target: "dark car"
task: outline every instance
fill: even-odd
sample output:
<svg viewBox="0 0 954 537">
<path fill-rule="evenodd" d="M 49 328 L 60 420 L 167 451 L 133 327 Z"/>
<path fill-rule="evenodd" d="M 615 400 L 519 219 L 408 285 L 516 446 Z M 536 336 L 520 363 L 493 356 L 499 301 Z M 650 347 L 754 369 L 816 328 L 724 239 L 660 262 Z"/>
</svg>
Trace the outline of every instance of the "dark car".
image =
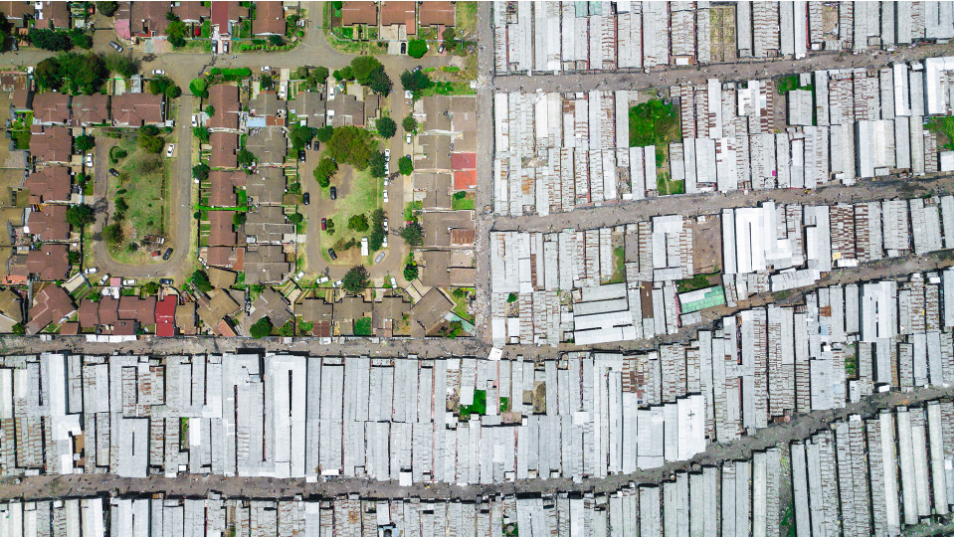
<svg viewBox="0 0 954 537">
<path fill-rule="evenodd" d="M 332 200 L 336 200 L 337 194 L 336 187 L 331 185 L 330 190 L 330 199 Z"/>
<path fill-rule="evenodd" d="M 305 162 L 306 160 L 306 151 L 304 150 L 299 150 L 298 155 L 298 157 L 301 162 Z"/>
<path fill-rule="evenodd" d="M 109 171 L 110 174 L 115 177 L 119 177 L 120 173 L 114 168 L 110 168 Z"/>
<path fill-rule="evenodd" d="M 401 45 L 401 54 L 406 54 L 406 50 L 407 44 L 404 42 L 402 42 Z"/>
<path fill-rule="evenodd" d="M 329 248 L 327 251 L 329 256 L 332 260 L 336 260 L 337 258 L 337 256 L 335 252 L 332 248 Z"/>
<path fill-rule="evenodd" d="M 326 224 L 326 218 L 322 218 L 321 221 L 321 228 L 322 230 L 326 230 L 327 229 Z"/>
<path fill-rule="evenodd" d="M 310 203 L 310 193 L 307 192 L 303 194 L 302 200 L 304 205 L 309 205 Z"/>
<path fill-rule="evenodd" d="M 168 248 L 164 253 L 162 257 L 164 261 L 170 259 L 173 253 L 173 249 L 172 248 Z"/>
<path fill-rule="evenodd" d="M 173 279 L 169 278 L 163 278 L 158 281 L 162 285 L 172 286 L 174 282 L 173 283 Z"/>
<path fill-rule="evenodd" d="M 319 149 L 319 141 L 315 140 L 313 143 L 313 150 L 318 151 Z"/>
</svg>

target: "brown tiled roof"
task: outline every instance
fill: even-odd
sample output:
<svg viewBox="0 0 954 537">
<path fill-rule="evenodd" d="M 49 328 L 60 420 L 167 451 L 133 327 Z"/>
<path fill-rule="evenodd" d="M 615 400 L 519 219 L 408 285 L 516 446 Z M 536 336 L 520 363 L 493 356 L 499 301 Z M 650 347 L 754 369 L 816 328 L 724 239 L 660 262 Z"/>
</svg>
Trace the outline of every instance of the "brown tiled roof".
<svg viewBox="0 0 954 537">
<path fill-rule="evenodd" d="M 39 236 L 40 240 L 45 242 L 56 241 L 65 241 L 69 239 L 70 233 L 70 225 L 66 219 L 67 206 L 63 205 L 42 205 L 39 211 L 30 212 L 28 223 L 31 235 Z"/>
<path fill-rule="evenodd" d="M 175 323 L 177 327 L 183 335 L 194 335 L 196 332 L 196 318 L 195 316 L 196 306 L 195 302 L 185 302 L 187 303 L 177 305 L 175 313 Z"/>
<path fill-rule="evenodd" d="M 255 237 L 255 241 L 260 244 L 282 241 L 284 235 L 294 234 L 296 230 L 295 225 L 288 222 L 282 207 L 274 206 L 258 206 L 253 210 L 248 212 L 244 228 L 246 237 Z"/>
<path fill-rule="evenodd" d="M 73 119 L 75 123 L 79 125 L 92 124 L 103 124 L 109 122 L 109 95 L 98 94 L 73 96 L 72 103 Z"/>
<path fill-rule="evenodd" d="M 158 1 L 132 1 L 130 17 L 130 29 L 132 34 L 147 37 L 151 37 L 165 35 L 169 22 L 166 18 L 166 13 L 171 10 L 171 3 Z"/>
<path fill-rule="evenodd" d="M 68 167 L 51 166 L 42 168 L 25 179 L 23 188 L 28 189 L 30 193 L 29 201 L 32 205 L 54 201 L 69 201 L 71 180 Z"/>
<path fill-rule="evenodd" d="M 118 311 L 120 301 L 111 297 L 103 297 L 99 303 L 98 314 L 100 324 L 107 325 L 115 325 L 119 319 L 119 315 Z"/>
<path fill-rule="evenodd" d="M 222 84 L 216 84 L 209 89 L 209 104 L 214 108 L 215 112 L 213 116 L 209 118 L 207 126 L 211 129 L 238 129 L 239 121 L 239 113 L 241 109 L 239 101 L 239 90 L 237 86 Z"/>
<path fill-rule="evenodd" d="M 233 211 L 209 211 L 208 215 L 210 223 L 210 232 L 208 242 L 209 246 L 234 246 L 237 241 L 237 236 L 233 229 Z"/>
<path fill-rule="evenodd" d="M 209 175 L 211 186 L 209 205 L 215 207 L 231 207 L 235 206 L 237 197 L 235 191 L 235 187 L 242 187 L 246 185 L 247 176 L 244 172 L 212 171 Z"/>
<path fill-rule="evenodd" d="M 224 318 L 215 325 L 212 330 L 213 334 L 220 337 L 236 337 L 237 334 L 232 324 L 228 318 Z"/>
<path fill-rule="evenodd" d="M 381 302 L 375 302 L 373 306 L 373 325 L 376 330 L 386 330 L 389 334 L 375 334 L 384 337 L 390 337 L 394 323 L 400 323 L 405 315 L 410 311 L 411 303 L 404 301 L 402 297 L 396 296 L 382 298 Z"/>
<path fill-rule="evenodd" d="M 33 104 L 34 118 L 42 123 L 70 124 L 70 112 L 69 108 L 70 96 L 66 94 L 53 92 L 44 92 L 36 95 L 33 100 Z"/>
<path fill-rule="evenodd" d="M 450 284 L 448 268 L 450 263 L 450 252 L 446 251 L 423 251 L 424 267 L 421 276 L 421 281 L 425 286 L 432 287 L 445 287 Z"/>
<path fill-rule="evenodd" d="M 59 334 L 64 335 L 79 335 L 80 326 L 78 322 L 65 322 L 60 328 Z"/>
<path fill-rule="evenodd" d="M 160 123 L 164 121 L 163 110 L 163 96 L 149 93 L 125 93 L 111 97 L 111 104 L 113 123 L 119 125 L 139 126 L 152 123 Z"/>
<path fill-rule="evenodd" d="M 420 26 L 432 26 L 436 25 L 455 26 L 455 11 L 453 3 L 449 1 L 430 0 L 421 3 L 419 10 Z"/>
<path fill-rule="evenodd" d="M 280 327 L 294 318 L 289 310 L 289 303 L 282 294 L 271 288 L 266 288 L 253 302 L 247 324 L 249 326 L 263 317 L 268 317 L 273 326 Z"/>
<path fill-rule="evenodd" d="M 64 280 L 69 274 L 68 245 L 56 244 L 44 244 L 40 250 L 36 250 L 30 251 L 27 255 L 27 267 L 30 274 L 36 275 L 38 280 Z"/>
<path fill-rule="evenodd" d="M 341 9 L 341 22 L 342 26 L 351 26 L 355 24 L 377 25 L 377 21 L 378 11 L 376 2 L 368 1 L 345 1 Z"/>
<path fill-rule="evenodd" d="M 215 266 L 232 269 L 238 271 L 244 271 L 244 258 L 245 248 L 238 248 L 219 246 L 221 247 L 209 247 L 207 252 L 206 261 L 210 266 Z"/>
<path fill-rule="evenodd" d="M 43 11 L 44 21 L 38 24 L 37 27 L 48 28 L 48 21 L 52 21 L 54 28 L 63 29 L 69 29 L 71 26 L 71 20 L 70 11 L 68 7 L 68 3 L 64 1 L 43 1 Z"/>
<path fill-rule="evenodd" d="M 99 317 L 98 312 L 99 308 L 99 304 L 88 299 L 81 302 L 78 312 L 78 319 L 83 328 L 92 328 L 99 324 Z"/>
<path fill-rule="evenodd" d="M 247 251 L 245 257 L 246 284 L 251 285 L 281 282 L 284 276 L 293 270 L 294 265 L 287 261 L 281 246 L 275 245 L 263 245 Z"/>
<path fill-rule="evenodd" d="M 476 229 L 452 229 L 450 233 L 450 246 L 471 246 L 475 243 Z"/>
<path fill-rule="evenodd" d="M 333 315 L 334 320 L 340 323 L 347 323 L 361 318 L 370 316 L 372 313 L 372 303 L 365 301 L 361 296 L 348 296 L 335 304 Z"/>
<path fill-rule="evenodd" d="M 247 18 L 249 14 L 247 8 L 242 6 L 240 1 L 226 1 L 214 0 L 212 4 L 211 12 L 212 16 L 212 25 L 220 25 L 220 33 L 226 33 L 229 20 L 236 23 L 241 19 Z"/>
<path fill-rule="evenodd" d="M 34 304 L 30 311 L 31 319 L 27 327 L 27 333 L 35 334 L 51 323 L 58 322 L 76 310 L 71 298 L 60 286 L 50 285 L 41 290 L 35 297 Z"/>
<path fill-rule="evenodd" d="M 273 203 L 278 204 L 282 203 L 286 184 L 286 178 L 282 170 L 278 168 L 259 168 L 257 173 L 247 176 L 247 193 L 250 200 L 254 200 L 256 204 L 269 203 Z"/>
<path fill-rule="evenodd" d="M 285 35 L 286 25 L 283 2 L 275 1 L 256 2 L 256 18 L 253 22 L 253 33 L 256 35 Z"/>
<path fill-rule="evenodd" d="M 210 142 L 212 149 L 209 165 L 214 168 L 235 168 L 237 164 L 236 150 L 237 152 L 239 142 L 237 134 L 222 132 L 213 132 L 210 137 Z"/>
<path fill-rule="evenodd" d="M 43 129 L 35 124 L 32 129 L 32 134 L 30 142 L 30 154 L 40 162 L 69 162 L 72 152 L 72 137 L 68 128 L 64 127 L 47 127 Z"/>
<path fill-rule="evenodd" d="M 0 1 L 0 12 L 4 13 L 8 19 L 20 19 L 26 16 L 31 17 L 35 17 L 35 10 L 34 3 L 22 0 L 15 0 L 11 1 Z"/>
<path fill-rule="evenodd" d="M 476 282 L 476 268 L 450 268 L 449 272 L 450 280 L 450 285 L 456 287 L 473 287 Z"/>
<path fill-rule="evenodd" d="M 22 304 L 22 298 L 20 294 L 10 289 L 0 290 L 0 313 L 18 323 L 23 321 Z"/>
<path fill-rule="evenodd" d="M 210 267 L 208 270 L 209 280 L 213 287 L 222 288 L 228 288 L 234 285 L 237 279 L 237 274 L 234 272 L 214 267 Z"/>
<path fill-rule="evenodd" d="M 216 326 L 225 316 L 233 314 L 239 309 L 239 305 L 235 301 L 228 293 L 223 290 L 218 290 L 211 299 L 208 305 L 205 305 L 198 308 L 198 315 L 207 326 L 212 327 Z"/>
<path fill-rule="evenodd" d="M 442 320 L 445 313 L 453 307 L 454 303 L 436 288 L 431 288 L 414 306 L 411 310 L 414 319 L 422 325 L 425 331 L 429 331 Z"/>
<path fill-rule="evenodd" d="M 416 6 L 416 2 L 412 1 L 385 1 L 381 11 L 381 26 L 399 25 L 404 24 L 408 28 L 407 32 L 414 35 L 416 26 L 415 22 Z"/>
<path fill-rule="evenodd" d="M 120 299 L 118 313 L 120 319 L 125 320 L 133 320 L 145 325 L 150 325 L 155 324 L 155 319 L 156 297 L 152 296 L 142 299 L 134 296 L 122 296 Z"/>
<path fill-rule="evenodd" d="M 333 305 L 320 298 L 309 298 L 296 305 L 295 309 L 296 313 L 301 315 L 304 322 L 311 323 L 322 321 L 330 321 L 332 318 Z"/>
<path fill-rule="evenodd" d="M 179 6 L 173 6 L 172 11 L 184 22 L 197 22 L 211 17 L 211 8 L 204 5 L 204 2 L 193 0 L 185 0 L 179 2 Z"/>
</svg>

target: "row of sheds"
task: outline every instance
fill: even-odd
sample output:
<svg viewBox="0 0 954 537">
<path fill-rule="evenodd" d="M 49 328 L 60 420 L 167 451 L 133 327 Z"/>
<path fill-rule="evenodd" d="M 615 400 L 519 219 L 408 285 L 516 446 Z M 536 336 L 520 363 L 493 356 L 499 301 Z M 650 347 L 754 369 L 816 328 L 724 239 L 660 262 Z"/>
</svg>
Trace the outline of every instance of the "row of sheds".
<svg viewBox="0 0 954 537">
<path fill-rule="evenodd" d="M 811 51 L 863 51 L 881 48 L 892 50 L 898 46 L 926 41 L 943 43 L 954 37 L 954 8 L 947 2 L 845 2 L 829 3 L 818 1 L 721 3 L 676 1 L 665 3 L 627 1 L 559 2 L 553 1 L 529 3 L 496 1 L 493 8 L 495 70 L 499 73 L 598 71 L 649 69 L 658 66 L 686 66 L 694 64 L 731 63 L 741 59 L 804 58 Z"/>
</svg>

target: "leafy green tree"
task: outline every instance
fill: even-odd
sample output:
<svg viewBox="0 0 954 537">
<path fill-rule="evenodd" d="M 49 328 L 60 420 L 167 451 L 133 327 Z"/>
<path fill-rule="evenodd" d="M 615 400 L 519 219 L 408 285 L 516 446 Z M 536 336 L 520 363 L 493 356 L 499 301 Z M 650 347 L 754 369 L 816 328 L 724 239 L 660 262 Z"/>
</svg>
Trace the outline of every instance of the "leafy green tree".
<svg viewBox="0 0 954 537">
<path fill-rule="evenodd" d="M 327 155 L 339 163 L 352 164 L 357 170 L 364 170 L 367 166 L 372 153 L 376 150 L 377 145 L 369 131 L 352 126 L 346 126 L 335 129 L 331 139 L 327 142 L 326 149 Z"/>
<path fill-rule="evenodd" d="M 403 89 L 407 91 L 416 92 L 422 91 L 427 89 L 433 85 L 433 83 L 426 73 L 422 71 L 413 71 L 405 70 L 400 76 Z"/>
<path fill-rule="evenodd" d="M 119 5 L 117 1 L 96 1 L 96 8 L 101 15 L 108 17 L 112 17 L 118 9 Z"/>
<path fill-rule="evenodd" d="M 262 90 L 268 90 L 272 89 L 273 85 L 273 78 L 269 75 L 262 75 L 260 79 L 260 86 Z"/>
<path fill-rule="evenodd" d="M 296 124 L 290 128 L 289 137 L 292 143 L 294 150 L 297 151 L 308 146 L 317 133 L 318 129 Z"/>
<path fill-rule="evenodd" d="M 192 168 L 193 177 L 201 181 L 207 180 L 209 176 L 210 168 L 209 166 L 203 163 L 200 163 Z"/>
<path fill-rule="evenodd" d="M 443 41 L 444 41 L 445 49 L 448 53 L 452 53 L 456 51 L 459 47 L 460 42 L 456 37 L 456 32 L 454 28 L 445 28 L 442 35 Z"/>
<path fill-rule="evenodd" d="M 369 242 L 369 249 L 372 251 L 377 251 L 381 249 L 386 233 L 384 226 L 385 213 L 383 209 L 379 208 L 372 213 L 371 220 L 371 232 L 368 236 Z"/>
<path fill-rule="evenodd" d="M 127 201 L 122 197 L 117 197 L 114 202 L 116 211 L 121 212 L 126 212 L 129 207 Z"/>
<path fill-rule="evenodd" d="M 384 67 L 374 56 L 367 55 L 363 56 L 357 56 L 352 59 L 350 66 L 355 80 L 362 85 L 369 85 L 372 74 L 376 71 L 383 71 Z"/>
<path fill-rule="evenodd" d="M 348 223 L 348 229 L 356 231 L 360 233 L 367 231 L 369 229 L 369 225 L 367 217 L 363 214 L 358 214 L 350 216 Z"/>
<path fill-rule="evenodd" d="M 247 214 L 244 212 L 236 212 L 233 216 L 233 224 L 236 226 L 240 226 L 245 224 L 247 220 Z"/>
<path fill-rule="evenodd" d="M 176 22 L 180 21 L 180 18 L 172 11 L 170 10 L 165 13 L 165 17 L 166 21 L 171 22 Z"/>
<path fill-rule="evenodd" d="M 331 125 L 327 125 L 322 127 L 317 130 L 316 137 L 320 143 L 327 143 L 333 137 L 334 129 Z"/>
<path fill-rule="evenodd" d="M 326 188 L 330 185 L 330 181 L 331 179 L 337 171 L 338 167 L 336 162 L 332 159 L 327 157 L 323 157 L 313 172 L 313 175 L 321 187 Z"/>
<path fill-rule="evenodd" d="M 208 83 L 206 79 L 202 78 L 196 78 L 191 81 L 189 87 L 191 93 L 195 96 L 202 98 L 208 98 Z"/>
<path fill-rule="evenodd" d="M 157 154 L 161 153 L 165 141 L 161 137 L 147 134 L 140 132 L 138 139 L 138 146 L 144 151 L 148 153 Z"/>
<path fill-rule="evenodd" d="M 340 81 L 350 81 L 355 79 L 355 76 L 351 67 L 352 66 L 345 66 L 344 68 L 334 71 L 333 74 L 334 78 Z"/>
<path fill-rule="evenodd" d="M 408 42 L 407 50 L 407 54 L 412 57 L 418 59 L 422 57 L 427 53 L 428 49 L 426 42 L 422 39 L 416 39 Z"/>
<path fill-rule="evenodd" d="M 81 229 L 87 225 L 92 224 L 95 220 L 94 210 L 91 206 L 83 204 L 70 206 L 67 210 L 66 217 L 68 222 L 73 226 Z"/>
<path fill-rule="evenodd" d="M 414 169 L 412 160 L 409 156 L 405 155 L 399 159 L 398 164 L 400 175 L 410 176 Z"/>
<path fill-rule="evenodd" d="M 293 337 L 295 332 L 295 325 L 294 321 L 287 321 L 278 331 L 279 336 L 286 337 Z"/>
<path fill-rule="evenodd" d="M 376 120 L 376 128 L 379 135 L 386 139 L 392 138 L 396 133 L 397 124 L 389 117 L 383 117 Z"/>
<path fill-rule="evenodd" d="M 172 99 L 178 98 L 182 94 L 182 90 L 178 86 L 173 84 L 169 86 L 165 89 L 164 93 L 167 98 Z"/>
<path fill-rule="evenodd" d="M 40 49 L 52 51 L 65 51 L 69 50 L 73 47 L 73 43 L 68 34 L 65 32 L 47 29 L 43 29 L 33 28 L 26 36 L 32 44 Z"/>
<path fill-rule="evenodd" d="M 289 222 L 296 225 L 302 222 L 303 220 L 303 215 L 299 213 L 290 214 L 287 218 Z"/>
<path fill-rule="evenodd" d="M 69 36 L 74 46 L 87 50 L 91 49 L 93 45 L 93 40 L 91 35 L 78 28 L 75 28 L 69 31 Z"/>
<path fill-rule="evenodd" d="M 409 223 L 401 230 L 400 235 L 404 240 L 407 243 L 411 246 L 419 246 L 423 245 L 424 231 L 420 223 L 416 222 Z"/>
<path fill-rule="evenodd" d="M 373 92 L 385 97 L 388 96 L 393 88 L 393 83 L 390 78 L 383 69 L 380 69 L 372 72 L 370 76 L 368 86 Z"/>
<path fill-rule="evenodd" d="M 19 336 L 23 336 L 25 333 L 25 328 L 23 324 L 21 323 L 16 323 L 12 328 L 11 330 L 13 334 Z"/>
<path fill-rule="evenodd" d="M 236 157 L 239 165 L 247 167 L 251 165 L 255 160 L 255 156 L 249 151 L 243 148 L 239 150 Z"/>
<path fill-rule="evenodd" d="M 196 270 L 192 276 L 192 282 L 195 287 L 202 293 L 206 293 L 210 292 L 213 288 L 209 279 L 208 274 L 204 271 L 200 270 Z"/>
<path fill-rule="evenodd" d="M 363 266 L 358 265 L 351 267 L 342 280 L 342 287 L 347 291 L 353 294 L 357 294 L 369 286 L 369 275 L 367 269 Z"/>
<path fill-rule="evenodd" d="M 102 238 L 109 246 L 115 246 L 121 243 L 124 237 L 122 227 L 116 222 L 105 227 L 102 232 Z"/>
<path fill-rule="evenodd" d="M 188 29 L 184 22 L 180 21 L 177 16 L 176 19 L 169 23 L 166 30 L 169 43 L 173 45 L 176 48 L 180 48 L 186 45 L 185 37 L 187 37 Z"/>
<path fill-rule="evenodd" d="M 130 77 L 138 72 L 139 67 L 137 62 L 131 56 L 127 56 L 119 53 L 113 53 L 106 56 L 105 65 L 109 71 L 124 77 Z"/>
<path fill-rule="evenodd" d="M 262 317 L 250 327 L 249 334 L 255 339 L 260 339 L 270 335 L 273 327 L 271 321 L 266 317 Z"/>
<path fill-rule="evenodd" d="M 402 126 L 405 131 L 409 133 L 414 133 L 417 127 L 417 122 L 413 116 L 410 114 L 402 120 Z"/>
<path fill-rule="evenodd" d="M 379 178 L 385 177 L 386 171 L 386 159 L 384 153 L 377 151 L 373 152 L 369 161 L 369 170 L 372 177 Z"/>
<path fill-rule="evenodd" d="M 68 262 L 72 265 L 79 265 L 81 261 L 81 256 L 79 251 L 70 250 L 68 253 Z"/>
<path fill-rule="evenodd" d="M 270 35 L 268 38 L 269 43 L 274 46 L 280 46 L 284 45 L 284 40 L 281 36 L 277 35 Z"/>
<path fill-rule="evenodd" d="M 145 125 L 139 129 L 139 133 L 148 135 L 155 136 L 159 135 L 159 130 L 157 126 L 153 125 Z"/>
<path fill-rule="evenodd" d="M 414 263 L 406 264 L 403 270 L 403 275 L 406 281 L 410 282 L 417 279 L 419 273 L 418 266 Z"/>
<path fill-rule="evenodd" d="M 214 116 L 216 112 L 214 107 L 211 104 L 206 106 L 204 110 L 206 114 L 210 117 Z"/>
<path fill-rule="evenodd" d="M 208 128 L 204 126 L 193 127 L 193 135 L 203 143 L 208 143 L 210 139 L 210 132 Z"/>
<path fill-rule="evenodd" d="M 159 286 L 158 282 L 152 281 L 143 285 L 142 290 L 144 294 L 148 296 L 157 294 L 159 290 Z"/>
<path fill-rule="evenodd" d="M 93 136 L 84 134 L 77 137 L 75 140 L 76 149 L 80 152 L 86 152 L 92 149 L 95 145 L 95 139 Z"/>
<path fill-rule="evenodd" d="M 329 75 L 329 71 L 326 67 L 318 66 L 310 71 L 307 76 L 307 84 L 309 87 L 316 88 L 320 85 L 323 85 L 326 81 Z"/>
</svg>

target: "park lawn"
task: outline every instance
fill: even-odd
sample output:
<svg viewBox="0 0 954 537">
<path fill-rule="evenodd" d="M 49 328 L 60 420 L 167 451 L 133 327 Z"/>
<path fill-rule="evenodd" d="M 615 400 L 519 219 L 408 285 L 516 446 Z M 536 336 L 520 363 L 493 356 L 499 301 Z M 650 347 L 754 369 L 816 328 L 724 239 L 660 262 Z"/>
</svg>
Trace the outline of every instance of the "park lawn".
<svg viewBox="0 0 954 537">
<path fill-rule="evenodd" d="M 164 159 L 157 155 L 148 155 L 137 149 L 128 156 L 121 164 L 119 171 L 128 175 L 128 179 L 119 178 L 120 185 L 110 193 L 114 199 L 120 196 L 124 198 L 129 206 L 126 215 L 126 228 L 135 229 L 139 237 L 149 234 L 162 235 L 165 228 L 165 204 L 164 195 L 166 174 Z M 120 189 L 127 190 L 124 194 L 116 195 Z"/>
<path fill-rule="evenodd" d="M 382 205 L 382 199 L 383 179 L 372 177 L 367 169 L 362 171 L 354 170 L 348 194 L 343 197 L 340 193 L 342 189 L 338 184 L 339 194 L 337 200 L 333 202 L 336 211 L 328 216 L 334 223 L 334 234 L 330 236 L 326 230 L 321 232 L 323 251 L 332 246 L 340 240 L 346 241 L 353 239 L 360 245 L 361 238 L 369 234 L 370 230 L 361 233 L 348 229 L 348 221 L 354 215 L 365 214 L 370 218 L 370 213 Z M 322 189 L 322 197 L 328 196 L 328 189 Z"/>
<path fill-rule="evenodd" d="M 679 125 L 679 119 L 676 107 L 672 104 L 665 104 L 661 99 L 654 99 L 630 108 L 629 117 L 630 147 L 643 147 L 653 145 L 659 146 L 681 141 L 681 133 Z"/>
</svg>

